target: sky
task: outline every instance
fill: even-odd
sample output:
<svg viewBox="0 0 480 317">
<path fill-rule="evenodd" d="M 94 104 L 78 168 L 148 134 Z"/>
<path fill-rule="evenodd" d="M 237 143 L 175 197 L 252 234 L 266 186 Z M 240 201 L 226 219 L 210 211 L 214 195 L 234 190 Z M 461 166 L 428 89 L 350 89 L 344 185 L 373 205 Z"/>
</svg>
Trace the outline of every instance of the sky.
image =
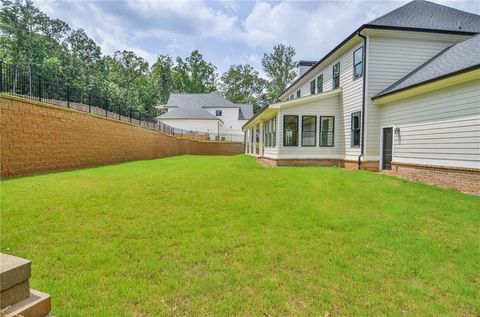
<svg viewBox="0 0 480 317">
<path fill-rule="evenodd" d="M 98 1 L 76 0 L 34 0 L 35 5 L 50 17 L 62 19 L 74 29 L 81 28 L 101 46 L 103 54 L 112 54 L 117 50 L 131 50 L 152 64 L 158 55 L 165 55 L 187 57 L 193 49 L 197 49 L 202 53 L 205 59 L 215 65 L 219 73 L 226 71 L 230 65 L 249 64 L 261 72 L 261 59 L 264 53 L 272 51 L 273 45 L 280 43 L 293 46 L 296 50 L 295 60 L 318 60 L 361 25 L 370 21 L 408 2 L 403 0 L 372 1 L 368 0 L 278 1 L 242 1 L 228 0 L 206 1 L 198 0 L 194 1 L 180 0 L 173 1 L 145 0 L 104 0 Z M 435 2 L 462 10 L 480 14 L 480 5 L 478 0 L 432 0 Z"/>
</svg>

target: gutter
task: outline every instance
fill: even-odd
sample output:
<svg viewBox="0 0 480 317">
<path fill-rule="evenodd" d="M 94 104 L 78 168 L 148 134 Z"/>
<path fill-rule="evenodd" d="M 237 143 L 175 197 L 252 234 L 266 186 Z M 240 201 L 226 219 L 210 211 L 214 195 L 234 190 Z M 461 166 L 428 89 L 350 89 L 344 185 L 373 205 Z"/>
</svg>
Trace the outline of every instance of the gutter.
<svg viewBox="0 0 480 317">
<path fill-rule="evenodd" d="M 363 38 L 363 66 L 362 89 L 362 101 L 361 124 L 361 139 L 360 143 L 361 151 L 360 155 L 358 157 L 358 169 L 361 169 L 362 159 L 364 156 L 364 151 L 365 145 L 364 147 L 365 131 L 365 112 L 366 104 L 365 106 L 366 94 L 366 80 L 367 72 L 366 74 L 367 66 L 367 60 L 366 56 L 367 46 L 367 38 L 361 34 L 361 30 L 359 30 L 357 34 L 359 37 Z"/>
</svg>

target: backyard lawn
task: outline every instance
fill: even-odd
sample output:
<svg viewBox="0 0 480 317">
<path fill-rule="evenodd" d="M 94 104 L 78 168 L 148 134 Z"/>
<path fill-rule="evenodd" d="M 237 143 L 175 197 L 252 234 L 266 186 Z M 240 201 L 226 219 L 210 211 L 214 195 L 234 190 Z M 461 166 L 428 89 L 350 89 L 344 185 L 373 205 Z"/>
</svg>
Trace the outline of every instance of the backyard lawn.
<svg viewBox="0 0 480 317">
<path fill-rule="evenodd" d="M 204 316 L 208 315 L 279 316 L 375 316 L 379 315 L 400 316 L 477 316 L 480 312 L 480 198 L 374 173 L 323 167 L 283 168 L 264 168 L 247 156 L 225 157 L 184 156 L 5 180 L 1 182 L 1 251 L 33 260 L 31 287 L 52 294 L 54 316 Z"/>
</svg>

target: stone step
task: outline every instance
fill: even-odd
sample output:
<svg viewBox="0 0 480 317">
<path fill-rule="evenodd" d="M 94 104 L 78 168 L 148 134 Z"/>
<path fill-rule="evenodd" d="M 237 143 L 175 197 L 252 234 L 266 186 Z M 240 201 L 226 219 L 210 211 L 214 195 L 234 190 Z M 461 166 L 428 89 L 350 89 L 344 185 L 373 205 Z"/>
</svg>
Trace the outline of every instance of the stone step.
<svg viewBox="0 0 480 317">
<path fill-rule="evenodd" d="M 0 291 L 4 292 L 3 291 L 23 282 L 28 280 L 31 275 L 31 261 L 18 257 L 1 253 L 0 254 Z"/>
<path fill-rule="evenodd" d="M 16 317 L 20 316 L 25 317 L 43 317 L 49 314 L 51 307 L 51 299 L 50 295 L 31 289 L 29 297 L 13 305 L 2 311 L 2 317 Z"/>
<path fill-rule="evenodd" d="M 30 293 L 29 280 L 19 283 L 12 287 L 5 290 L 1 291 L 0 296 L 0 310 L 6 307 L 14 304 L 20 301 L 29 297 Z"/>
</svg>

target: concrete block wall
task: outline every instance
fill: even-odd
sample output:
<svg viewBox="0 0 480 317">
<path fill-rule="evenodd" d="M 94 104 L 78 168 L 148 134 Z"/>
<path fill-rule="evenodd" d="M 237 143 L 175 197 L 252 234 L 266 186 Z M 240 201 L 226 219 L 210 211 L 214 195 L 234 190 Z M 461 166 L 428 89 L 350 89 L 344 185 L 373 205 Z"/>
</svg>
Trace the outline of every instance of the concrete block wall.
<svg viewBox="0 0 480 317">
<path fill-rule="evenodd" d="M 0 95 L 0 177 L 6 177 L 31 174 L 49 171 L 65 170 L 83 167 L 89 167 L 135 160 L 151 159 L 163 157 L 187 154 L 200 155 L 234 155 L 243 153 L 243 143 L 212 142 L 184 139 L 169 135 L 144 127 L 88 113 L 7 95 Z"/>
</svg>

